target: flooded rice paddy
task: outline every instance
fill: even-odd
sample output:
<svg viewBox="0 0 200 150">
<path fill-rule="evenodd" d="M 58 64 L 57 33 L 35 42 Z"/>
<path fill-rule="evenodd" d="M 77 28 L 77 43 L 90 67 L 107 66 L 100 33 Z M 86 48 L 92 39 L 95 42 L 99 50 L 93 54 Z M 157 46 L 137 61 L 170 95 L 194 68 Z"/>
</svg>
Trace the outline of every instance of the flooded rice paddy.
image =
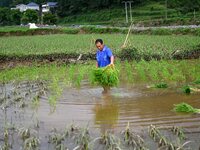
<svg viewBox="0 0 200 150">
<path fill-rule="evenodd" d="M 164 136 L 169 142 L 175 145 L 174 149 L 187 149 L 198 150 L 200 145 L 200 114 L 192 114 L 176 113 L 172 111 L 174 104 L 185 102 L 200 109 L 200 93 L 193 93 L 187 96 L 177 88 L 173 87 L 165 89 L 148 88 L 143 84 L 139 84 L 131 86 L 120 85 L 119 87 L 114 88 L 107 94 L 102 94 L 102 88 L 97 86 L 91 86 L 87 80 L 83 80 L 80 88 L 65 87 L 63 90 L 55 107 L 49 106 L 49 96 L 51 92 L 47 88 L 46 83 L 41 81 L 35 82 L 27 82 L 3 84 L 0 87 L 0 96 L 1 100 L 0 119 L 0 144 L 2 149 L 6 147 L 5 145 L 11 149 L 30 149 L 30 142 L 34 143 L 34 138 L 39 145 L 31 148 L 36 149 L 87 149 L 83 142 L 85 140 L 79 138 L 87 136 L 90 142 L 88 148 L 93 149 L 118 149 L 116 142 L 121 149 L 134 149 L 134 146 L 127 145 L 123 136 L 122 131 L 127 129 L 127 125 L 133 132 L 139 134 L 144 141 L 143 144 L 146 149 L 170 149 L 169 146 L 159 146 L 160 139 Z M 112 134 L 116 140 L 115 146 L 110 147 L 104 143 L 98 142 L 98 139 L 107 133 Z M 173 127 L 180 127 L 183 131 L 185 135 L 184 139 L 180 140 L 178 135 L 173 133 Z M 149 132 L 153 129 L 151 125 L 155 126 L 160 132 L 154 142 L 154 136 L 150 137 Z M 143 149 L 139 146 L 135 146 L 136 149 Z M 59 142 L 59 136 L 62 137 Z"/>
</svg>

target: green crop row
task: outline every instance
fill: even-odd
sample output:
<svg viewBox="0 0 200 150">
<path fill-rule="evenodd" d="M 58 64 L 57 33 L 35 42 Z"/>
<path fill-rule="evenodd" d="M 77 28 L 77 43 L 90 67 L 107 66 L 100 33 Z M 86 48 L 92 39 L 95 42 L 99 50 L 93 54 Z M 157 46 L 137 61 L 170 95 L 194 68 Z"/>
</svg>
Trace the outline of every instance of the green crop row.
<svg viewBox="0 0 200 150">
<path fill-rule="evenodd" d="M 63 56 L 74 56 L 71 58 L 76 58 L 80 54 L 91 54 L 95 55 L 96 49 L 94 42 L 94 40 L 98 38 L 102 38 L 107 46 L 111 48 L 115 56 L 118 56 L 122 59 L 126 59 L 129 57 L 138 58 L 148 60 L 152 57 L 154 59 L 168 59 L 173 58 L 178 54 L 182 54 L 189 55 L 190 51 L 192 55 L 196 56 L 198 55 L 192 53 L 194 50 L 197 54 L 199 51 L 200 37 L 192 36 L 161 36 L 139 35 L 130 35 L 128 42 L 128 47 L 133 47 L 129 50 L 132 52 L 121 50 L 122 46 L 126 37 L 126 34 L 89 34 L 71 35 L 59 34 L 57 35 L 51 35 L 25 36 L 15 37 L 17 36 L 10 37 L 6 37 L 0 38 L 0 56 L 1 60 L 9 60 L 12 58 L 26 59 L 31 59 L 33 60 L 39 58 L 46 58 L 45 55 L 49 55 L 62 58 L 59 54 Z M 188 58 L 183 55 L 183 58 Z"/>
<path fill-rule="evenodd" d="M 119 61 L 116 61 L 116 67 L 119 72 L 119 76 L 120 84 L 130 84 L 139 83 L 158 83 L 162 82 L 169 83 L 189 83 L 200 80 L 199 73 L 200 75 L 200 60 L 184 60 L 180 61 L 174 60 L 168 61 L 164 60 L 158 61 L 153 60 L 151 61 L 145 61 L 144 60 L 137 62 L 133 61 L 129 62 L 127 61 L 123 62 Z M 0 76 L 0 82 L 21 81 L 30 80 L 28 81 L 41 80 L 52 81 L 56 80 L 59 83 L 64 83 L 64 85 L 68 85 L 81 86 L 81 81 L 86 80 L 92 82 L 92 72 L 95 67 L 95 63 L 91 62 L 90 64 L 86 65 L 81 64 L 73 65 L 63 65 L 59 66 L 55 64 L 51 65 L 45 65 L 38 67 L 36 65 L 31 67 L 25 66 L 17 67 L 12 69 L 8 69 L 1 71 Z M 49 82 L 52 83 L 54 82 Z"/>
<path fill-rule="evenodd" d="M 69 34 L 88 33 L 92 34 L 91 33 L 99 34 L 118 33 L 126 34 L 128 31 L 128 29 L 126 28 L 108 27 L 100 28 L 93 26 L 84 26 L 80 28 L 79 28 L 59 27 L 61 28 L 43 28 L 33 29 L 29 29 L 26 27 L 1 27 L 0 30 L 0 36 L 19 36 L 34 35 L 38 35 L 57 34 Z M 159 35 L 191 35 L 200 36 L 200 28 L 185 28 L 171 29 L 161 28 L 157 28 L 155 29 L 135 30 L 135 29 L 131 31 L 133 34 L 140 34 Z"/>
</svg>

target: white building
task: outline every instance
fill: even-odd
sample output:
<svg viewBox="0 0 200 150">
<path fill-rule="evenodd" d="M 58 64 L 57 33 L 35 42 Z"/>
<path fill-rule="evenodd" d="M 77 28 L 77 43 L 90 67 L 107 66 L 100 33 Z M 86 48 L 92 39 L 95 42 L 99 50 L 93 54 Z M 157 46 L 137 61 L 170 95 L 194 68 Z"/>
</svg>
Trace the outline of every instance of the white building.
<svg viewBox="0 0 200 150">
<path fill-rule="evenodd" d="M 48 12 L 50 11 L 50 9 L 47 4 L 43 4 L 45 5 L 42 5 L 42 12 L 45 12 L 43 13 Z"/>
<path fill-rule="evenodd" d="M 19 9 L 21 13 L 22 12 L 23 12 L 27 10 L 27 5 L 23 4 L 20 4 L 16 5 L 16 8 L 10 8 L 13 9 Z"/>
<path fill-rule="evenodd" d="M 54 8 L 57 7 L 57 2 L 47 2 L 46 4 L 42 5 L 42 12 L 49 12 L 50 10 L 50 8 Z"/>
<path fill-rule="evenodd" d="M 22 12 L 23 12 L 27 10 L 27 9 L 38 10 L 39 12 L 39 5 L 33 2 L 30 3 L 26 5 L 24 4 L 20 4 L 16 5 L 16 8 L 10 8 L 13 9 L 19 9 L 21 13 Z M 57 2 L 47 2 L 46 4 L 42 5 L 42 12 L 45 12 L 43 13 L 48 12 L 50 11 L 50 8 L 54 8 L 57 7 Z"/>
</svg>

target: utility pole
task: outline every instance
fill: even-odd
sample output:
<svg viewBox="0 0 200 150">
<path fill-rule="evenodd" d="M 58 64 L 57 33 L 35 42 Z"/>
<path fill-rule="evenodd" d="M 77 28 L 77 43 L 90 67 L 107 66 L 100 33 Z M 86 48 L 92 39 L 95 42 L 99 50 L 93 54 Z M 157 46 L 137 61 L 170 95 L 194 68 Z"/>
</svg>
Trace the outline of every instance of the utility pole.
<svg viewBox="0 0 200 150">
<path fill-rule="evenodd" d="M 167 4 L 168 6 L 167 1 L 167 0 L 165 0 L 165 8 L 166 6 L 165 13 L 165 17 L 166 21 L 168 17 L 167 6 L 168 8 Z"/>
<path fill-rule="evenodd" d="M 128 23 L 128 11 L 127 8 L 128 10 L 127 4 L 129 4 L 130 10 L 130 20 L 132 23 L 132 5 L 130 5 L 134 2 L 132 1 L 124 1 L 121 3 L 125 3 L 125 7 L 126 17 L 126 23 Z"/>
<path fill-rule="evenodd" d="M 132 1 L 128 1 L 130 8 L 130 17 L 132 23 L 132 8 L 131 4 L 134 3 Z"/>
<path fill-rule="evenodd" d="M 127 2 L 123 1 L 122 3 L 125 3 L 125 7 L 126 17 L 126 23 L 128 23 L 128 15 L 127 6 Z"/>
<path fill-rule="evenodd" d="M 194 21 L 196 18 L 196 13 L 195 8 L 193 13 L 194 17 Z"/>
</svg>

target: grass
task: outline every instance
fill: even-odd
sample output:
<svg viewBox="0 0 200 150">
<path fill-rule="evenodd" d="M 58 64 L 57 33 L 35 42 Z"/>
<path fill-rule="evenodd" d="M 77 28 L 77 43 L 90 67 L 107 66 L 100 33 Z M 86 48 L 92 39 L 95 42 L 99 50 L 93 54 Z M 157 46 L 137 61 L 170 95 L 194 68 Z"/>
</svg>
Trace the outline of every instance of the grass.
<svg viewBox="0 0 200 150">
<path fill-rule="evenodd" d="M 5 27 L 0 27 L 0 32 L 5 32 L 18 31 L 26 31 L 30 28 L 26 27 L 14 26 L 3 26 Z"/>
<path fill-rule="evenodd" d="M 120 73 L 119 80 L 126 81 L 123 83 L 133 83 L 142 82 L 154 84 L 165 83 L 167 84 L 172 83 L 182 83 L 183 85 L 187 83 L 192 83 L 198 81 L 200 72 L 200 60 L 184 60 L 180 61 L 174 60 L 168 61 L 164 60 L 158 61 L 153 60 L 151 61 L 144 61 L 134 62 L 136 61 L 128 62 L 126 61 L 125 63 L 121 62 L 116 63 L 116 69 L 120 70 L 119 75 Z M 61 65 L 59 66 L 54 64 L 48 65 L 44 65 L 39 67 L 33 65 L 32 67 L 25 66 L 21 66 L 11 69 L 6 69 L 1 71 L 0 78 L 0 82 L 21 81 L 35 81 L 42 80 L 47 81 L 52 89 L 56 95 L 61 95 L 63 86 L 80 86 L 83 79 L 89 80 L 91 82 L 92 78 L 91 77 L 92 69 L 95 65 L 95 62 L 92 62 L 87 65 L 80 64 L 78 65 Z M 163 73 L 162 68 L 166 68 Z M 60 84 L 61 80 L 64 85 Z M 125 75 L 128 78 L 124 78 Z"/>
<path fill-rule="evenodd" d="M 67 35 L 63 34 L 61 35 L 25 36 L 15 37 L 0 37 L 0 56 L 5 57 L 25 57 L 29 55 L 35 55 L 42 58 L 42 55 L 57 54 L 70 54 L 79 53 L 77 54 L 83 53 L 81 54 L 96 53 L 96 48 L 93 44 L 91 49 L 91 40 L 98 38 L 102 38 L 107 46 L 111 48 L 116 56 L 120 53 L 121 47 L 125 39 L 126 34 L 91 34 L 71 35 Z M 157 55 L 162 58 L 171 58 L 174 53 L 179 53 L 196 49 L 200 42 L 200 37 L 186 35 L 184 36 L 165 36 L 135 35 L 130 35 L 129 40 L 131 45 L 135 47 L 138 51 L 138 55 L 140 55 L 144 57 L 148 56 Z"/>
</svg>

